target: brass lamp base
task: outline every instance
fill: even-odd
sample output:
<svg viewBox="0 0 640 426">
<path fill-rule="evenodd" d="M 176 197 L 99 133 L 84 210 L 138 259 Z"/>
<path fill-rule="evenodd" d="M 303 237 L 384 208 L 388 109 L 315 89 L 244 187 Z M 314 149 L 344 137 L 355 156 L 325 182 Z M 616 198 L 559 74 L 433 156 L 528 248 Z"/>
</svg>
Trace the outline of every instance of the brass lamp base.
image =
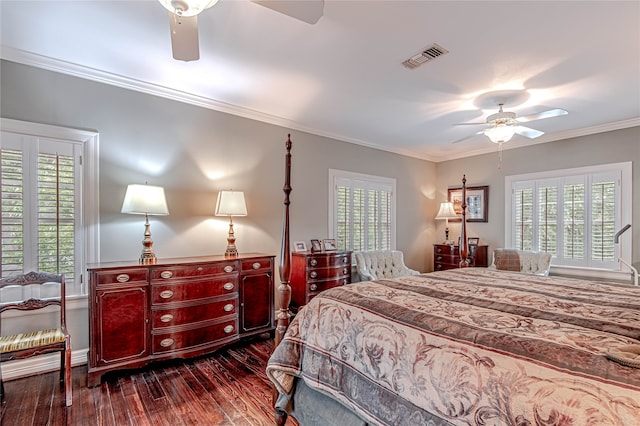
<svg viewBox="0 0 640 426">
<path fill-rule="evenodd" d="M 141 255 L 139 260 L 140 264 L 157 264 L 157 258 L 152 248 L 153 242 L 151 238 L 150 225 L 148 220 L 148 216 L 149 215 L 145 214 L 146 221 L 145 226 L 144 238 L 142 242 L 143 248 Z"/>
<path fill-rule="evenodd" d="M 235 244 L 235 237 L 233 228 L 233 224 L 231 216 L 230 215 L 230 220 L 229 231 L 227 240 L 228 244 L 225 253 L 225 257 L 237 257 L 238 255 L 238 251 Z"/>
</svg>

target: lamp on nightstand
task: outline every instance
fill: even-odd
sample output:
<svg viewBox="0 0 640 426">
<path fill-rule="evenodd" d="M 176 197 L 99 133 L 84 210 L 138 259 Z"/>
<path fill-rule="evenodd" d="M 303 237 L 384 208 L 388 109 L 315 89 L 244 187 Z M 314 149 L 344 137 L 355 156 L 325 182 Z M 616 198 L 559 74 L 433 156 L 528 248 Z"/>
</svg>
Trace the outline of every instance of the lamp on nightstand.
<svg viewBox="0 0 640 426">
<path fill-rule="evenodd" d="M 238 253 L 235 243 L 232 216 L 246 216 L 247 212 L 244 194 L 242 191 L 220 191 L 218 195 L 217 204 L 215 212 L 215 216 L 229 216 L 229 231 L 227 240 L 228 244 L 225 253 L 225 257 L 236 257 Z"/>
<path fill-rule="evenodd" d="M 140 264 L 155 264 L 157 259 L 152 247 L 153 243 L 151 236 L 149 220 L 147 215 L 168 215 L 169 213 L 163 188 L 158 186 L 133 184 L 128 185 L 121 210 L 122 213 L 135 214 L 145 214 L 145 227 L 144 238 L 142 242 L 143 249 L 140 259 Z"/>
<path fill-rule="evenodd" d="M 453 241 L 449 240 L 449 236 L 448 219 L 457 219 L 460 217 L 456 213 L 453 206 L 452 202 L 444 202 L 440 204 L 440 208 L 435 219 L 439 220 L 440 219 L 445 219 L 445 241 L 443 244 L 453 245 L 454 243 Z"/>
</svg>

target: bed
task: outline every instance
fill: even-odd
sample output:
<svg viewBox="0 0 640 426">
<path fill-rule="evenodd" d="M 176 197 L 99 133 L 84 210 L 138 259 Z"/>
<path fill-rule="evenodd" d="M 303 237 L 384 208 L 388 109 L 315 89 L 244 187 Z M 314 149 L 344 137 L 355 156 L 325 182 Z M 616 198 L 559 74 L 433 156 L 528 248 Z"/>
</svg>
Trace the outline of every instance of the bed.
<svg viewBox="0 0 640 426">
<path fill-rule="evenodd" d="M 288 302 L 288 213 L 291 140 L 288 141 L 285 181 L 285 214 L 281 260 L 280 306 L 276 336 L 277 346 L 268 363 L 267 374 L 277 390 L 276 423 L 284 424 L 288 413 L 304 424 L 475 425 L 640 425 L 640 367 L 640 332 L 640 291 L 638 287 L 565 278 L 539 276 L 482 268 L 464 268 L 390 279 L 362 282 L 324 291 L 298 312 L 289 325 Z"/>
</svg>

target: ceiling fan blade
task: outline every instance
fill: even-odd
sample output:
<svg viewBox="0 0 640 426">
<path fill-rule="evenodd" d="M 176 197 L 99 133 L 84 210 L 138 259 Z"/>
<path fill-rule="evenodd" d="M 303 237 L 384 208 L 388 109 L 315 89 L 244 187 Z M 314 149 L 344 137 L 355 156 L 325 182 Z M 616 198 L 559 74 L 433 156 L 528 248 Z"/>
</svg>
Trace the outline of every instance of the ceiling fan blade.
<svg viewBox="0 0 640 426">
<path fill-rule="evenodd" d="M 294 18 L 301 20 L 310 24 L 315 24 L 323 16 L 324 0 L 250 0 L 253 2 L 260 5 Z"/>
<path fill-rule="evenodd" d="M 484 134 L 484 130 L 482 130 L 470 135 L 454 141 L 452 143 L 457 144 L 455 143 L 459 143 L 474 137 L 481 134 Z"/>
<path fill-rule="evenodd" d="M 543 135 L 545 133 L 544 132 L 523 126 L 517 126 L 516 129 L 515 133 L 519 134 L 520 135 L 531 139 L 536 138 Z"/>
<path fill-rule="evenodd" d="M 454 125 L 487 125 L 487 123 L 485 122 L 469 122 L 467 123 L 458 123 Z"/>
<path fill-rule="evenodd" d="M 568 114 L 567 110 L 561 109 L 553 109 L 545 111 L 516 118 L 518 122 L 525 122 L 542 119 L 554 117 Z"/>
<path fill-rule="evenodd" d="M 197 15 L 189 17 L 179 16 L 168 11 L 169 16 L 171 37 L 173 58 L 177 60 L 188 61 L 199 60 L 199 55 L 198 24 Z"/>
</svg>

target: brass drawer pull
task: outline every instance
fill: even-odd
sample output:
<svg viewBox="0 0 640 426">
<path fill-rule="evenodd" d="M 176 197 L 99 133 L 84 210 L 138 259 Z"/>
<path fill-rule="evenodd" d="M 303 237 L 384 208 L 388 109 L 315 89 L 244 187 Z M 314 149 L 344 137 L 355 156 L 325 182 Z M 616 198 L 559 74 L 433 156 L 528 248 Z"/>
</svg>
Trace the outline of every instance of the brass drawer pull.
<svg viewBox="0 0 640 426">
<path fill-rule="evenodd" d="M 343 279 L 343 285 L 347 285 L 348 284 L 348 280 L 347 279 Z"/>
<path fill-rule="evenodd" d="M 442 261 L 442 256 L 437 256 L 436 260 L 440 261 L 441 259 Z"/>
<path fill-rule="evenodd" d="M 202 267 L 198 267 L 197 270 L 199 272 L 201 272 L 205 269 Z"/>
<path fill-rule="evenodd" d="M 118 274 L 116 278 L 117 281 L 122 283 L 127 282 L 129 281 L 130 277 L 128 274 Z"/>
<path fill-rule="evenodd" d="M 235 286 L 234 283 L 230 282 L 226 282 L 223 287 L 224 289 L 229 291 L 234 289 Z"/>
<path fill-rule="evenodd" d="M 171 322 L 174 318 L 175 317 L 171 314 L 165 314 L 160 317 L 160 321 L 164 323 Z"/>
<path fill-rule="evenodd" d="M 234 331 L 234 327 L 232 325 L 228 325 L 224 327 L 223 331 L 227 334 L 228 334 Z"/>
<path fill-rule="evenodd" d="M 160 293 L 160 297 L 164 299 L 168 299 L 172 297 L 174 294 L 174 292 L 170 290 L 165 290 Z"/>
<path fill-rule="evenodd" d="M 167 279 L 172 278 L 173 274 L 171 271 L 162 271 L 160 275 L 163 279 Z"/>
<path fill-rule="evenodd" d="M 224 271 L 228 273 L 233 272 L 234 268 L 232 267 L 234 266 L 228 265 L 224 267 Z"/>
<path fill-rule="evenodd" d="M 223 308 L 225 312 L 230 312 L 234 310 L 234 305 L 232 304 L 226 304 Z"/>
<path fill-rule="evenodd" d="M 312 271 L 310 274 L 311 279 L 312 278 L 316 278 L 318 274 L 317 273 L 316 271 Z"/>
<path fill-rule="evenodd" d="M 312 291 L 316 291 L 318 287 L 317 286 L 316 284 L 311 284 L 310 286 L 310 290 Z"/>
<path fill-rule="evenodd" d="M 316 266 L 317 264 L 317 260 L 314 258 L 313 257 L 310 261 L 310 265 L 312 266 Z"/>
<path fill-rule="evenodd" d="M 442 251 L 442 250 L 439 246 L 436 250 L 437 253 L 441 253 Z"/>
<path fill-rule="evenodd" d="M 347 257 L 343 257 L 343 263 L 345 263 L 346 264 L 348 260 Z"/>
<path fill-rule="evenodd" d="M 349 272 L 347 268 L 345 268 L 347 267 L 343 268 L 343 274 L 347 274 Z"/>
<path fill-rule="evenodd" d="M 160 343 L 161 346 L 166 348 L 172 346 L 174 343 L 174 339 L 170 338 L 165 338 L 167 339 L 163 339 Z"/>
<path fill-rule="evenodd" d="M 261 265 L 259 262 L 256 262 L 252 264 L 253 269 L 255 270 L 260 269 Z"/>
</svg>

